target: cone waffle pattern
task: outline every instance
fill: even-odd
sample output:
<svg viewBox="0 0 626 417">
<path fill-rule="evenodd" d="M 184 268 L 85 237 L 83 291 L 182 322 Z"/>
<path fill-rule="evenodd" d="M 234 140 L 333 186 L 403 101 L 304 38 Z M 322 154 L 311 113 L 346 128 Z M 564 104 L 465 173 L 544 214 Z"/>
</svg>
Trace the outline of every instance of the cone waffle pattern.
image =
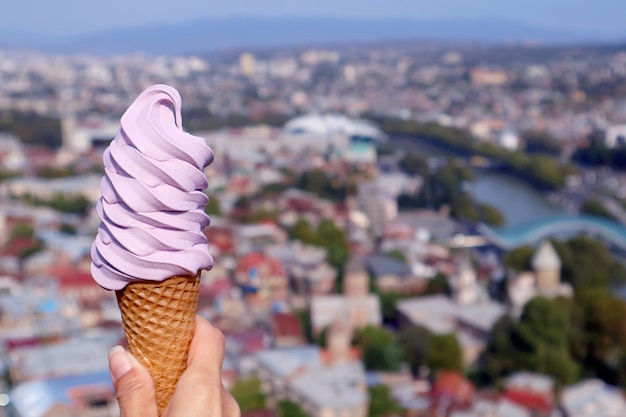
<svg viewBox="0 0 626 417">
<path fill-rule="evenodd" d="M 128 284 L 124 289 L 116 292 L 118 302 L 122 315 L 123 326 L 130 351 L 151 373 L 155 384 L 159 416 L 163 412 L 174 392 L 176 384 L 186 367 L 189 348 L 194 328 L 199 286 L 199 274 L 194 277 L 175 276 L 161 282 L 140 282 Z"/>
</svg>

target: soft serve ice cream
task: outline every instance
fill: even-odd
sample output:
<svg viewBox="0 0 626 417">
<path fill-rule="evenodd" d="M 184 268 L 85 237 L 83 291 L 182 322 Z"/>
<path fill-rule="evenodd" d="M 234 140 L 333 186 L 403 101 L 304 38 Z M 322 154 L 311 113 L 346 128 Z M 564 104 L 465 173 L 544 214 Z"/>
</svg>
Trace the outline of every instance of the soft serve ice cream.
<svg viewBox="0 0 626 417">
<path fill-rule="evenodd" d="M 203 191 L 208 185 L 203 169 L 213 161 L 213 153 L 204 140 L 183 131 L 181 121 L 181 97 L 174 88 L 164 85 L 155 85 L 142 92 L 122 116 L 120 130 L 104 154 L 105 174 L 100 183 L 102 196 L 96 206 L 101 222 L 91 252 L 92 257 L 91 274 L 99 285 L 110 290 L 120 290 L 129 283 L 143 280 L 160 281 L 176 275 L 196 275 L 198 271 L 214 266 L 203 230 L 210 222 L 204 211 L 208 198 Z"/>
</svg>

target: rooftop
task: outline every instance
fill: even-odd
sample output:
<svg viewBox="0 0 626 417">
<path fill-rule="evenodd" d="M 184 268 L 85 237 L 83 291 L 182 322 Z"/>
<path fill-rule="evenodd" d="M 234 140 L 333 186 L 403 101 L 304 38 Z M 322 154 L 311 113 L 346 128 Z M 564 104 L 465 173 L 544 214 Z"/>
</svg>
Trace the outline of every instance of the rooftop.
<svg viewBox="0 0 626 417">
<path fill-rule="evenodd" d="M 70 407 L 74 404 L 75 400 L 71 395 L 78 389 L 88 390 L 92 393 L 100 392 L 103 397 L 109 396 L 113 397 L 113 388 L 108 371 L 103 371 L 74 376 L 33 381 L 17 385 L 10 393 L 10 398 L 13 405 L 21 417 L 43 417 L 52 408 L 59 405 L 66 405 Z"/>
<path fill-rule="evenodd" d="M 295 393 L 320 407 L 330 407 L 337 409 L 348 407 L 357 407 L 368 402 L 367 392 L 365 388 L 365 372 L 361 362 L 353 362 L 321 367 L 312 367 L 306 372 L 293 378 L 290 389 Z"/>
<path fill-rule="evenodd" d="M 482 300 L 472 304 L 461 305 L 454 303 L 447 295 L 430 295 L 401 300 L 396 304 L 396 308 L 413 323 L 424 327 L 433 333 L 438 334 L 454 333 L 459 321 L 482 331 L 487 332 L 492 328 L 496 321 L 506 314 L 506 308 L 502 304 L 489 300 Z"/>
<path fill-rule="evenodd" d="M 568 387 L 564 388 L 561 393 L 561 403 L 567 417 L 621 417 L 626 416 L 626 402 L 622 393 L 618 388 L 607 385 L 603 381 L 595 379 L 590 379 Z"/>
</svg>

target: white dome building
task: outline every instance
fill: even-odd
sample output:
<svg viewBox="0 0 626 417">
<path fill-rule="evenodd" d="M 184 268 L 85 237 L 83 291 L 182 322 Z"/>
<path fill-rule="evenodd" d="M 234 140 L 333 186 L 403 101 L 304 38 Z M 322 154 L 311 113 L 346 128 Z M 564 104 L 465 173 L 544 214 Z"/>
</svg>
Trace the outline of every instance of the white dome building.
<svg viewBox="0 0 626 417">
<path fill-rule="evenodd" d="M 290 120 L 284 127 L 284 131 L 287 135 L 321 139 L 336 138 L 343 138 L 347 142 L 345 147 L 335 147 L 340 156 L 351 162 L 375 163 L 377 158 L 376 145 L 386 140 L 384 133 L 373 123 L 362 119 L 354 120 L 342 115 L 330 114 L 324 115 L 310 114 Z"/>
<path fill-rule="evenodd" d="M 286 123 L 284 127 L 285 132 L 291 134 L 306 134 L 323 136 L 344 135 L 352 137 L 368 138 L 375 142 L 383 142 L 386 138 L 384 134 L 374 123 L 361 119 L 354 120 L 342 115 L 330 114 L 322 115 L 314 114 L 310 114 L 295 118 Z"/>
</svg>

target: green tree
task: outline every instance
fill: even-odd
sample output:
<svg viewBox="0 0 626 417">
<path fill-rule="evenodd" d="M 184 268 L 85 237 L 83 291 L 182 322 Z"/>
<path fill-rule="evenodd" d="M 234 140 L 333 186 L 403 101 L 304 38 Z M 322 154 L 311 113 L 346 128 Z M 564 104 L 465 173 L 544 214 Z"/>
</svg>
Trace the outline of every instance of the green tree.
<svg viewBox="0 0 626 417">
<path fill-rule="evenodd" d="M 71 235 L 76 235 L 77 233 L 76 227 L 71 224 L 66 223 L 62 223 L 60 227 L 60 231 L 63 233 Z"/>
<path fill-rule="evenodd" d="M 389 118 L 374 118 L 386 133 L 416 137 L 420 140 L 429 142 L 457 153 L 464 156 L 479 155 L 497 161 L 511 173 L 537 186 L 549 189 L 560 189 L 564 184 L 566 169 L 560 165 L 552 156 L 542 153 L 535 155 L 531 155 L 518 151 L 512 152 L 493 144 L 479 142 L 469 133 L 460 129 L 444 127 L 433 123 L 420 124 L 416 122 Z M 552 152 L 552 145 L 544 147 L 543 152 Z M 467 211 L 463 215 L 473 214 L 465 206 L 462 211 Z M 626 167 L 626 153 L 624 151 L 623 166 Z M 533 142 L 532 134 L 529 135 Z"/>
<path fill-rule="evenodd" d="M 19 252 L 18 255 L 19 259 L 23 260 L 28 258 L 33 255 L 43 250 L 44 247 L 42 242 L 38 239 L 35 239 L 30 246 L 26 247 Z"/>
<path fill-rule="evenodd" d="M 36 237 L 35 230 L 29 224 L 20 222 L 14 226 L 9 234 L 7 247 L 15 246 L 19 246 L 20 249 L 17 255 L 22 261 L 43 249 L 43 244 L 40 239 Z"/>
<path fill-rule="evenodd" d="M 385 385 L 377 385 L 368 388 L 368 391 L 370 400 L 369 402 L 368 417 L 387 417 L 396 415 L 400 415 L 403 411 L 402 407 L 396 402 L 392 395 L 390 388 Z"/>
<path fill-rule="evenodd" d="M 610 384 L 626 386 L 626 323 L 624 319 L 626 315 L 626 303 L 611 294 L 608 289 L 603 288 L 599 289 L 591 289 L 579 291 L 576 296 L 576 307 L 573 311 L 572 323 L 575 331 L 570 340 L 570 346 L 575 358 L 584 364 L 586 370 L 589 375 L 601 378 Z"/>
<path fill-rule="evenodd" d="M 274 211 L 266 209 L 260 209 L 252 212 L 248 220 L 251 223 L 258 223 L 266 221 L 270 221 L 275 222 L 279 214 Z"/>
<path fill-rule="evenodd" d="M 602 203 L 602 202 L 596 199 L 592 198 L 587 198 L 583 203 L 580 209 L 581 213 L 602 217 L 612 220 L 617 220 L 613 216 Z"/>
<path fill-rule="evenodd" d="M 9 241 L 19 238 L 30 238 L 34 237 L 34 230 L 32 226 L 27 223 L 19 222 L 14 225 L 9 235 Z"/>
<path fill-rule="evenodd" d="M 0 111 L 0 132 L 5 132 L 13 134 L 26 144 L 35 145 L 39 145 L 51 148 L 56 148 L 60 147 L 62 142 L 61 127 L 61 122 L 59 118 L 47 117 L 39 115 L 33 112 L 20 112 L 19 111 Z M 50 96 L 55 94 L 51 91 Z"/>
<path fill-rule="evenodd" d="M 470 222 L 475 222 L 479 219 L 476 205 L 470 195 L 466 193 L 467 185 L 474 180 L 473 172 L 459 161 L 455 160 L 449 160 L 446 164 L 437 170 L 429 179 L 429 185 L 422 190 L 422 196 L 427 206 L 439 207 L 443 205 L 449 205 L 451 208 L 451 214 L 459 220 Z M 427 197 L 425 192 L 429 192 Z"/>
<path fill-rule="evenodd" d="M 401 293 L 395 292 L 380 292 L 376 290 L 375 292 L 377 293 L 380 301 L 381 309 L 381 314 L 385 322 L 392 322 L 395 318 L 396 312 L 395 308 L 397 301 L 405 297 Z"/>
<path fill-rule="evenodd" d="M 315 240 L 317 245 L 327 249 L 327 262 L 339 271 L 341 271 L 350 253 L 350 248 L 346 232 L 337 226 L 333 220 L 328 219 L 324 219 L 319 224 L 315 234 Z"/>
<path fill-rule="evenodd" d="M 292 401 L 286 400 L 280 400 L 277 405 L 277 413 L 278 417 L 309 417 L 309 415 L 304 411 L 300 405 Z"/>
<path fill-rule="evenodd" d="M 626 279 L 626 267 L 615 259 L 607 247 L 597 240 L 583 236 L 564 241 L 551 241 L 562 262 L 561 274 L 563 281 L 571 283 L 576 291 L 593 288 L 606 288 L 611 285 L 624 283 Z"/>
<path fill-rule="evenodd" d="M 534 254 L 534 248 L 528 245 L 524 245 L 516 248 L 507 253 L 504 257 L 504 265 L 508 268 L 519 272 L 531 270 L 531 260 Z"/>
<path fill-rule="evenodd" d="M 0 167 L 0 183 L 1 183 L 6 180 L 13 178 L 18 177 L 22 174 L 16 171 L 12 171 L 8 170 L 3 167 Z"/>
<path fill-rule="evenodd" d="M 71 196 L 59 193 L 54 195 L 50 201 L 44 202 L 41 204 L 47 205 L 61 212 L 66 213 L 74 213 L 85 214 L 92 203 L 83 195 L 79 195 Z"/>
<path fill-rule="evenodd" d="M 324 171 L 320 169 L 315 169 L 310 171 L 306 171 L 301 174 L 296 183 L 296 186 L 301 189 L 307 191 L 316 195 L 322 198 L 327 198 L 327 189 L 329 181 Z"/>
<path fill-rule="evenodd" d="M 47 166 L 42 168 L 37 172 L 37 176 L 43 178 L 49 179 L 69 177 L 76 174 L 71 168 L 67 167 L 57 167 Z"/>
<path fill-rule="evenodd" d="M 450 295 L 452 291 L 447 277 L 442 273 L 438 272 L 435 276 L 428 281 L 426 288 L 423 293 L 424 295 L 443 294 Z"/>
<path fill-rule="evenodd" d="M 526 304 L 519 322 L 514 322 L 510 319 L 502 319 L 494 327 L 483 358 L 485 370 L 493 382 L 510 373 L 519 370 L 543 373 L 554 377 L 558 385 L 567 384 L 575 381 L 580 371 L 578 364 L 571 355 L 570 348 L 572 301 L 562 297 L 551 300 L 541 297 L 536 297 Z"/>
<path fill-rule="evenodd" d="M 231 390 L 232 395 L 239 405 L 242 412 L 266 408 L 266 396 L 262 393 L 261 386 L 261 381 L 255 376 L 251 376 L 246 378 L 240 379 L 235 383 Z"/>
<path fill-rule="evenodd" d="M 312 324 L 309 310 L 305 309 L 302 309 L 295 312 L 300 322 L 306 339 L 309 344 L 314 343 Z"/>
<path fill-rule="evenodd" d="M 505 220 L 504 216 L 498 209 L 491 205 L 484 203 L 480 203 L 478 206 L 479 216 L 482 221 L 488 225 L 495 227 L 500 227 L 505 224 Z"/>
<path fill-rule="evenodd" d="M 221 216 L 222 212 L 220 206 L 219 199 L 215 196 L 209 196 L 209 201 L 205 207 L 205 213 L 209 215 Z"/>
<path fill-rule="evenodd" d="M 406 255 L 403 251 L 396 249 L 386 252 L 386 256 L 388 256 L 402 262 L 406 263 L 407 261 Z"/>
<path fill-rule="evenodd" d="M 420 367 L 426 364 L 426 357 L 427 351 L 432 335 L 427 329 L 421 326 L 413 325 L 409 325 L 401 330 L 398 337 L 398 341 L 404 352 L 414 374 L 418 373 Z"/>
<path fill-rule="evenodd" d="M 423 176 L 428 175 L 429 171 L 428 161 L 423 157 L 416 153 L 412 152 L 404 156 L 399 162 L 399 166 L 406 174 L 413 175 L 419 175 Z"/>
<path fill-rule="evenodd" d="M 522 134 L 524 142 L 525 151 L 531 154 L 547 154 L 555 156 L 559 156 L 562 149 L 561 142 L 546 131 L 527 131 Z"/>
<path fill-rule="evenodd" d="M 428 343 L 424 360 L 425 365 L 430 369 L 431 373 L 435 374 L 440 371 L 444 370 L 463 371 L 463 352 L 455 334 L 447 334 L 445 335 L 433 335 L 430 339 Z"/>
<path fill-rule="evenodd" d="M 395 371 L 399 369 L 404 360 L 404 353 L 397 342 L 396 337 L 393 333 L 383 328 L 372 326 L 367 326 L 359 332 L 356 338 L 356 344 L 361 349 L 363 361 L 367 370 L 391 371 Z"/>
<path fill-rule="evenodd" d="M 275 196 L 280 194 L 285 191 L 288 187 L 284 184 L 280 183 L 272 183 L 268 184 L 265 184 L 262 188 L 260 192 L 260 195 L 265 196 Z"/>
<path fill-rule="evenodd" d="M 555 161 L 550 156 L 540 155 L 532 159 L 527 169 L 527 172 L 531 179 L 538 185 L 540 185 L 548 189 L 561 189 L 565 184 L 565 176 L 564 172 Z"/>
<path fill-rule="evenodd" d="M 288 235 L 290 239 L 294 239 L 299 240 L 305 243 L 311 244 L 316 243 L 316 238 L 315 233 L 310 224 L 310 223 L 303 218 L 299 218 L 296 222 L 288 231 Z"/>
<path fill-rule="evenodd" d="M 512 340 L 512 335 L 515 322 L 512 317 L 506 315 L 497 321 L 492 329 L 487 345 L 481 356 L 481 367 L 485 375 L 487 384 L 492 384 L 496 383 L 511 372 L 518 369 L 519 365 L 517 356 L 518 354 L 518 348 L 514 344 Z"/>
</svg>

